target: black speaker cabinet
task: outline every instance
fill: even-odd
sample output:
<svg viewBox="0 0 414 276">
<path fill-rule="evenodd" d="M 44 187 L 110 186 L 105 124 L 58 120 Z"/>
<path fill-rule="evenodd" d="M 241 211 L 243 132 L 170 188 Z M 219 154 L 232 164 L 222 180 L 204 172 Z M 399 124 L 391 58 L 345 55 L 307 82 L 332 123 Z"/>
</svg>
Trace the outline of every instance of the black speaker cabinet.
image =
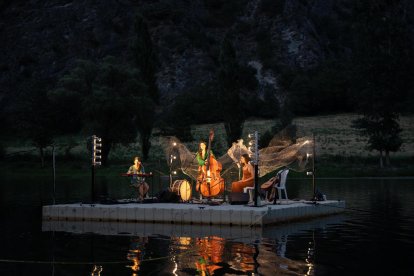
<svg viewBox="0 0 414 276">
<path fill-rule="evenodd" d="M 234 192 L 230 193 L 230 201 L 231 205 L 243 205 L 248 203 L 249 199 L 249 194 L 247 193 L 239 193 Z"/>
</svg>

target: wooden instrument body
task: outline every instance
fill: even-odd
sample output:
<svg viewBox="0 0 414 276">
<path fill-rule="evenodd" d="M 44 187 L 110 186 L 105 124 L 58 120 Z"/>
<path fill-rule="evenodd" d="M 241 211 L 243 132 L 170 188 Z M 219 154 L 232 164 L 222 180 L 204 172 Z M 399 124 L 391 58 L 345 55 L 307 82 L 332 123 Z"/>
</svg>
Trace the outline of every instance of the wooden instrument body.
<svg viewBox="0 0 414 276">
<path fill-rule="evenodd" d="M 219 195 L 224 192 L 225 187 L 224 180 L 220 175 L 222 168 L 222 164 L 215 159 L 210 150 L 211 146 L 211 142 L 214 135 L 211 129 L 209 137 L 209 141 L 207 151 L 208 156 L 205 165 L 199 167 L 199 177 L 198 175 L 196 190 L 201 193 L 205 197 L 213 197 Z"/>
</svg>

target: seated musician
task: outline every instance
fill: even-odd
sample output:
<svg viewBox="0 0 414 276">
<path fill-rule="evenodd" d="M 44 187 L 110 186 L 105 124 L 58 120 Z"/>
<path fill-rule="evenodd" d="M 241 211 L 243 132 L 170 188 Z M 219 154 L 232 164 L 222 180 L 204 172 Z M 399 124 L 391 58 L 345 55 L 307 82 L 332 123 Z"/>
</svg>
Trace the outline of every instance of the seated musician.
<svg viewBox="0 0 414 276">
<path fill-rule="evenodd" d="M 138 189 L 138 200 L 141 201 L 143 200 L 149 189 L 149 185 L 145 182 L 145 178 L 141 176 L 138 175 L 140 174 L 144 174 L 145 172 L 143 164 L 142 166 L 141 158 L 139 157 L 134 157 L 134 163 L 133 165 L 129 167 L 127 174 L 131 174 L 132 175 L 131 180 L 131 185 Z"/>
<path fill-rule="evenodd" d="M 241 180 L 232 183 L 232 187 L 231 191 L 234 192 L 239 192 L 241 193 L 245 187 L 253 187 L 254 185 L 254 170 L 253 166 L 250 162 L 250 158 L 248 154 L 243 154 L 241 157 L 240 162 L 242 166 L 242 169 L 243 175 Z"/>
</svg>

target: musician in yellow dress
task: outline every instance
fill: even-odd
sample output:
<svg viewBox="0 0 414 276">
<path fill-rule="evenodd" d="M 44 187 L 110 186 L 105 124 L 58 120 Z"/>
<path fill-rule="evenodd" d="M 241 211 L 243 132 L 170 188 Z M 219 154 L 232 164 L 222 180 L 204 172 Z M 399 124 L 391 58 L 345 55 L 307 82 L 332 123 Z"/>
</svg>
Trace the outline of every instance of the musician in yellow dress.
<svg viewBox="0 0 414 276">
<path fill-rule="evenodd" d="M 144 174 L 145 172 L 143 164 L 142 166 L 141 158 L 139 157 L 134 157 L 134 163 L 133 165 L 129 167 L 127 174 L 129 174 L 132 176 L 131 179 L 131 185 L 136 188 L 137 188 L 138 192 L 138 200 L 141 201 L 143 200 L 149 189 L 149 185 L 145 182 L 145 178 L 139 175 L 140 174 Z"/>
</svg>

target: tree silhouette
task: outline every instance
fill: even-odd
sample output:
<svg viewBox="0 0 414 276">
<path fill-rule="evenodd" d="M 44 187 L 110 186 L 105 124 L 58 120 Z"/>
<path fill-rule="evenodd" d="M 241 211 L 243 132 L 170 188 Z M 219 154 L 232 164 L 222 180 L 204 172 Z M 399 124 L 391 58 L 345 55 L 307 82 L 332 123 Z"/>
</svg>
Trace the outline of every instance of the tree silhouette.
<svg viewBox="0 0 414 276">
<path fill-rule="evenodd" d="M 218 80 L 219 94 L 217 97 L 220 103 L 219 110 L 223 117 L 228 146 L 231 146 L 233 142 L 240 139 L 242 132 L 245 119 L 245 109 L 242 105 L 241 94 L 242 89 L 255 89 L 257 86 L 257 81 L 254 77 L 253 71 L 244 66 L 239 65 L 236 55 L 236 52 L 228 35 L 227 35 L 222 42 L 219 60 Z"/>
<path fill-rule="evenodd" d="M 39 154 L 42 168 L 45 164 L 45 148 L 51 145 L 53 142 L 54 137 L 57 133 L 55 129 L 57 123 L 54 118 L 54 112 L 47 95 L 47 86 L 46 82 L 38 79 L 32 82 L 30 87 L 26 87 L 21 94 L 17 110 L 16 119 L 15 123 L 19 126 L 20 133 L 25 137 L 32 141 L 33 145 L 39 150 Z"/>
<path fill-rule="evenodd" d="M 103 165 L 107 164 L 108 156 L 113 145 L 117 143 L 127 143 L 134 142 L 136 138 L 138 129 L 148 133 L 148 124 L 152 129 L 153 119 L 153 102 L 149 94 L 148 89 L 140 79 L 138 70 L 117 63 L 114 57 L 105 57 L 101 63 L 97 64 L 90 61 L 80 61 L 77 67 L 70 72 L 61 79 L 58 88 L 51 93 L 52 98 L 60 105 L 64 103 L 69 103 L 75 112 L 74 116 L 81 124 L 84 132 L 89 135 L 95 134 L 103 139 L 102 159 Z M 142 147 L 144 157 L 147 157 L 150 144 L 143 142 Z M 149 141 L 149 137 L 145 137 L 141 141 Z"/>
<path fill-rule="evenodd" d="M 147 24 L 144 19 L 140 14 L 135 15 L 135 20 L 134 27 L 136 36 L 132 44 L 132 52 L 135 65 L 142 73 L 142 79 L 148 87 L 149 92 L 153 100 L 157 103 L 159 102 L 159 93 L 158 88 L 156 82 L 156 76 L 158 60 L 155 50 L 155 48 L 150 35 Z"/>
<path fill-rule="evenodd" d="M 387 1 L 383 0 L 375 1 L 353 1 L 354 30 L 355 34 L 354 41 L 355 54 L 354 58 L 355 82 L 355 88 L 358 92 L 357 97 L 359 112 L 363 117 L 354 122 L 354 127 L 360 129 L 364 135 L 368 136 L 368 148 L 380 151 L 380 164 L 383 166 L 382 155 L 385 151 L 386 165 L 390 164 L 389 153 L 400 149 L 402 142 L 400 135 L 401 130 L 399 122 L 400 111 L 409 91 L 413 89 L 413 82 L 411 74 L 414 68 L 414 53 L 407 22 L 405 1 Z"/>
</svg>

